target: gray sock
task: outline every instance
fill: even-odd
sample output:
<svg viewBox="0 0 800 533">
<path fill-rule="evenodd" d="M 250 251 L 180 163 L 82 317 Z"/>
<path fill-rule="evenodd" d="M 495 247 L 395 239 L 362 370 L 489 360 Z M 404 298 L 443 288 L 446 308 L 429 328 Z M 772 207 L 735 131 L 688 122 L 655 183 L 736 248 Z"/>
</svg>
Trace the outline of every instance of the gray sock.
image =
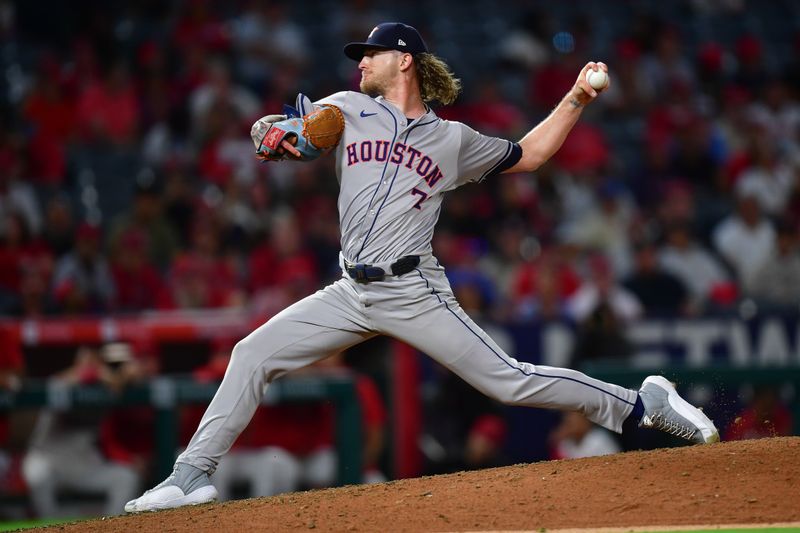
<svg viewBox="0 0 800 533">
<path fill-rule="evenodd" d="M 169 486 L 173 485 L 178 487 L 187 495 L 200 488 L 211 484 L 209 478 L 208 474 L 204 471 L 191 465 L 184 463 L 176 463 L 172 474 L 165 480 L 152 490 L 165 486 Z"/>
<path fill-rule="evenodd" d="M 211 484 L 207 473 L 206 472 L 186 463 L 176 463 L 175 472 L 176 485 L 180 487 L 186 495 L 200 488 Z"/>
</svg>

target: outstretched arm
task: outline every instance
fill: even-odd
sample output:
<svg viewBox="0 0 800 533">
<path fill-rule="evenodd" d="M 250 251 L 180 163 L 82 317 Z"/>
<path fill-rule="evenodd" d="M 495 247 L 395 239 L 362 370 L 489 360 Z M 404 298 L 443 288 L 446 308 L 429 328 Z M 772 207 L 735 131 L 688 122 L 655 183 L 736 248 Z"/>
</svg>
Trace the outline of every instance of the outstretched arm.
<svg viewBox="0 0 800 533">
<path fill-rule="evenodd" d="M 608 85 L 598 90 L 592 88 L 586 80 L 586 73 L 590 70 L 602 70 L 608 72 L 607 66 L 601 62 L 589 62 L 581 71 L 573 87 L 547 117 L 523 137 L 519 142 L 522 152 L 520 160 L 512 167 L 504 171 L 504 173 L 534 171 L 547 161 L 561 146 L 580 116 L 584 107 L 593 101 Z"/>
</svg>

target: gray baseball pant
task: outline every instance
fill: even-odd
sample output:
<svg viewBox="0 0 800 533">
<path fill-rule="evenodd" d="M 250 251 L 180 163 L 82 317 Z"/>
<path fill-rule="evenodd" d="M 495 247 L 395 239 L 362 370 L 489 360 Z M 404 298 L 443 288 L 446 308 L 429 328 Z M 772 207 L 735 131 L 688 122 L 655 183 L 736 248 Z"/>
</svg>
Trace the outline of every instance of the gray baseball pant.
<svg viewBox="0 0 800 533">
<path fill-rule="evenodd" d="M 635 403 L 638 392 L 591 378 L 577 371 L 520 362 L 508 355 L 469 318 L 456 301 L 444 272 L 434 257 L 427 255 L 415 270 L 402 276 L 365 284 L 356 283 L 346 276 L 285 309 L 236 344 L 223 380 L 187 448 L 176 460 L 211 472 L 249 422 L 271 382 L 287 373 L 350 347 L 378 334 L 394 337 L 429 355 L 483 393 L 505 404 L 579 411 L 595 422 L 618 433 Z"/>
</svg>

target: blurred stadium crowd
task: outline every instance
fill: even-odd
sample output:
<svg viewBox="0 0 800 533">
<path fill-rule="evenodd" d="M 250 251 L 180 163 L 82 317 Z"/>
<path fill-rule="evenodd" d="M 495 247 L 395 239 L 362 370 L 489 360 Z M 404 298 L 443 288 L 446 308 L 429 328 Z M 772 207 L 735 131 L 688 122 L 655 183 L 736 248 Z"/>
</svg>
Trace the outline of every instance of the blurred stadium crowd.
<svg viewBox="0 0 800 533">
<path fill-rule="evenodd" d="M 357 67 L 340 53 L 343 43 L 363 39 L 377 22 L 396 19 L 413 24 L 464 81 L 465 91 L 453 107 L 436 109 L 445 118 L 463 121 L 483 133 L 517 140 L 547 114 L 572 85 L 579 70 L 589 59 L 607 62 L 613 84 L 586 112 L 556 157 L 534 174 L 507 175 L 451 193 L 445 201 L 433 246 L 464 308 L 478 320 L 518 323 L 558 319 L 603 329 L 645 317 L 696 316 L 758 310 L 800 311 L 800 4 L 791 1 L 685 0 L 670 2 L 506 2 L 501 10 L 487 0 L 396 6 L 389 2 L 312 0 L 291 7 L 279 2 L 240 0 L 25 2 L 0 1 L 0 315 L 5 317 L 90 316 L 158 310 L 241 308 L 266 317 L 339 276 L 337 186 L 331 158 L 303 164 L 258 164 L 247 132 L 258 117 L 277 112 L 301 90 L 314 99 L 357 86 Z M 483 435 L 500 443 L 504 429 L 482 419 Z M 602 347 L 590 332 L 579 340 L 591 351 Z M 610 342 L 602 348 L 619 354 L 621 346 Z"/>
<path fill-rule="evenodd" d="M 453 284 L 493 315 L 509 321 L 564 315 L 579 321 L 591 311 L 599 292 L 613 290 L 612 307 L 625 320 L 656 314 L 692 314 L 730 308 L 742 297 L 797 309 L 800 300 L 798 154 L 800 39 L 792 2 L 683 1 L 660 7 L 602 2 L 563 8 L 510 6 L 509 12 L 457 27 L 481 2 L 450 19 L 427 17 L 419 25 L 433 46 L 465 78 L 466 90 L 455 106 L 438 111 L 444 117 L 464 121 L 484 133 L 516 139 L 544 116 L 569 88 L 581 66 L 591 58 L 609 64 L 613 86 L 591 107 L 552 162 L 535 174 L 507 175 L 484 187 L 467 187 L 450 196 L 442 212 L 434 253 L 450 268 Z M 89 314 L 254 305 L 267 299 L 277 309 L 337 276 L 336 184 L 329 159 L 312 164 L 257 164 L 247 132 L 256 117 L 277 111 L 300 90 L 317 97 L 356 85 L 356 65 L 329 50 L 368 33 L 387 6 L 357 0 L 344 4 L 331 19 L 310 26 L 280 2 L 79 2 L 76 7 L 3 3 L 0 163 L 2 169 L 0 307 L 5 315 Z"/>
</svg>

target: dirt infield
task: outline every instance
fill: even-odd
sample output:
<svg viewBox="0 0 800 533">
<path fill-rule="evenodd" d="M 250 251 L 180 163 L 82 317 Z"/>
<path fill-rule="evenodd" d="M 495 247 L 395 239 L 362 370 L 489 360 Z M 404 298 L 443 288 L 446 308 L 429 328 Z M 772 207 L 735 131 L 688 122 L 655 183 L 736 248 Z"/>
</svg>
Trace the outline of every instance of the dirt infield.
<svg viewBox="0 0 800 533">
<path fill-rule="evenodd" d="M 141 515 L 125 516 L 48 528 L 44 531 L 75 532 L 143 532 L 290 531 L 305 530 L 340 531 L 405 531 L 526 530 L 615 527 L 800 523 L 800 436 L 620 454 L 607 457 L 542 463 L 397 481 L 373 486 L 354 486 L 218 504 Z"/>
</svg>

